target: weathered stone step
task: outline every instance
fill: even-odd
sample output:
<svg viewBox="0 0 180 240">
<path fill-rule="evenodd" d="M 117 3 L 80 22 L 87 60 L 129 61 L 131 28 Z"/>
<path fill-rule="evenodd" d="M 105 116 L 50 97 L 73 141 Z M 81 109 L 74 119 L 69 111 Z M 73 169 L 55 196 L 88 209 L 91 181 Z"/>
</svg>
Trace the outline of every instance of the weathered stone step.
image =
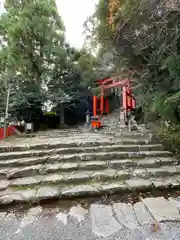
<svg viewBox="0 0 180 240">
<path fill-rule="evenodd" d="M 14 188 L 10 188 L 4 191 L 0 191 L 0 205 L 10 204 L 29 203 L 38 203 L 44 200 L 49 200 L 68 199 L 73 198 L 95 196 L 107 194 L 120 193 L 122 194 L 126 192 L 143 191 L 149 191 L 156 188 L 156 184 L 159 180 L 158 178 L 151 181 L 138 178 L 133 180 L 127 180 L 123 181 L 115 180 L 110 183 L 107 181 L 94 182 L 86 184 L 86 183 L 74 185 L 66 185 L 68 186 L 60 185 L 50 185 L 52 186 L 47 185 L 41 186 L 43 185 L 38 185 L 34 188 L 22 189 Z M 160 181 L 165 183 L 168 181 L 173 183 L 169 185 L 169 188 L 180 188 L 180 178 L 173 177 L 168 180 L 164 179 L 160 179 Z M 153 211 L 152 206 L 150 206 L 150 200 L 145 200 L 144 204 L 148 207 L 150 211 Z M 162 189 L 166 189 L 166 184 L 162 185 Z M 139 209 L 134 209 L 137 211 Z"/>
<path fill-rule="evenodd" d="M 165 157 L 172 156 L 172 153 L 171 153 L 167 151 L 140 151 L 138 152 L 107 152 L 91 153 L 87 154 L 85 153 L 73 155 L 74 154 L 68 155 L 68 154 L 63 156 L 62 159 L 65 161 L 69 161 L 73 160 L 80 161 L 85 161 L 100 160 L 104 160 L 121 159 L 132 158 L 139 159 L 147 157 Z"/>
<path fill-rule="evenodd" d="M 61 130 L 57 132 L 58 131 L 49 131 L 39 132 L 35 135 L 37 136 L 40 137 L 53 137 L 51 136 L 56 137 L 60 137 L 69 136 L 69 134 L 70 134 L 74 135 L 79 134 L 83 132 L 83 130 L 79 131 L 81 130 L 75 129 L 77 130 L 70 129 L 68 130 Z"/>
<path fill-rule="evenodd" d="M 99 170 L 108 169 L 123 170 L 129 168 L 154 168 L 163 166 L 167 166 L 171 165 L 172 166 L 177 164 L 177 160 L 176 160 L 172 158 L 162 158 L 157 159 L 153 158 L 148 158 L 150 159 L 146 159 L 140 160 L 142 159 L 137 160 L 129 159 L 121 160 L 123 159 L 118 160 L 94 161 L 82 162 L 66 163 L 48 164 L 44 167 L 44 171 L 47 173 L 54 173 L 59 171 L 61 172 L 65 171 L 63 172 L 82 170 Z"/>
<path fill-rule="evenodd" d="M 0 173 L 1 179 L 11 179 L 27 177 L 31 176 L 42 175 L 42 178 L 48 177 L 47 173 L 55 173 L 59 176 L 62 181 L 67 181 L 68 178 L 77 179 L 73 176 L 78 176 L 78 180 L 84 181 L 85 179 L 88 180 L 96 179 L 96 176 L 102 176 L 105 178 L 116 178 L 118 175 L 118 173 L 122 173 L 127 174 L 129 178 L 135 178 L 139 177 L 147 179 L 148 178 L 153 177 L 177 175 L 180 169 L 180 166 L 171 166 L 163 165 L 159 167 L 152 166 L 145 169 L 143 166 L 132 167 L 128 167 L 124 166 L 124 169 L 120 169 L 116 167 L 118 163 L 113 160 L 111 163 L 114 168 L 110 166 L 109 168 L 95 169 L 91 169 L 99 166 L 91 162 L 91 165 L 81 164 L 81 168 L 76 171 L 74 171 L 69 174 L 70 163 L 69 166 L 65 164 L 64 165 L 55 165 L 49 164 L 44 166 L 40 164 L 35 166 L 23 167 L 8 169 L 2 169 Z"/>
<path fill-rule="evenodd" d="M 123 141 L 128 141 L 130 138 L 131 142 L 132 140 L 136 141 L 140 140 L 141 142 L 142 140 L 151 142 L 152 140 L 152 138 L 144 136 L 140 137 L 142 136 L 136 136 L 138 137 L 134 136 L 121 136 L 120 134 L 116 133 L 111 135 L 110 134 L 106 134 L 105 136 L 111 139 L 115 139 L 118 140 L 123 139 Z M 154 142 L 154 139 L 153 140 Z"/>
<path fill-rule="evenodd" d="M 109 130 L 104 131 L 105 134 L 110 135 L 114 135 L 119 136 L 126 137 L 135 138 L 133 137 L 137 138 L 140 137 L 144 138 L 142 137 L 151 138 L 152 136 L 152 134 L 148 132 L 140 132 L 134 131 L 136 132 L 130 131 L 132 132 L 124 131 L 118 131 L 116 128 L 115 131 Z"/>
<path fill-rule="evenodd" d="M 107 169 L 99 171 L 79 171 L 73 172 L 70 174 L 66 172 L 61 173 L 59 172 L 52 174 L 45 174 L 45 172 L 40 172 L 44 175 L 29 175 L 26 168 L 24 171 L 12 172 L 7 175 L 7 178 L 11 181 L 6 181 L 8 182 L 10 187 L 14 186 L 19 187 L 32 186 L 42 184 L 40 185 L 51 184 L 68 184 L 70 183 L 75 184 L 79 182 L 87 182 L 95 180 L 97 181 L 104 180 L 117 179 L 122 180 L 126 180 L 130 178 L 130 173 L 127 171 L 120 171 L 122 170 L 117 171 L 113 169 Z M 27 175 L 26 173 L 25 175 L 25 170 L 26 170 Z M 26 177 L 29 176 L 31 177 Z"/>
<path fill-rule="evenodd" d="M 113 138 L 112 139 L 108 139 L 101 141 L 94 141 L 82 142 L 84 141 L 78 142 L 74 141 L 70 142 L 52 143 L 41 143 L 33 144 L 25 145 L 27 144 L 19 145 L 8 145 L 0 146 L 0 153 L 15 152 L 20 151 L 39 150 L 47 149 L 64 148 L 68 148 L 87 147 L 105 146 L 114 145 L 134 145 L 132 144 L 139 145 L 150 144 L 151 141 L 146 140 L 142 140 L 126 139 L 122 138 L 117 140 Z"/>
<path fill-rule="evenodd" d="M 59 156 L 59 158 L 63 161 L 88 161 L 99 160 L 118 159 L 133 158 L 140 159 L 138 158 L 151 157 L 165 157 L 172 156 L 172 153 L 171 153 L 167 151 L 141 151 L 137 152 L 101 152 L 87 153 L 71 154 L 67 154 Z M 5 160 L 8 157 L 3 158 L 3 156 L 0 158 Z M 42 151 L 42 157 L 43 155 L 47 155 L 49 154 L 44 154 Z M 11 159 L 10 157 L 7 159 Z M 53 152 L 52 153 L 53 155 Z M 41 154 L 40 155 L 41 157 Z M 14 159 L 14 156 L 13 157 Z"/>
<path fill-rule="evenodd" d="M 62 161 L 62 157 L 58 155 L 52 155 L 54 156 L 32 157 L 26 158 L 0 161 L 0 167 L 4 168 L 15 167 L 13 168 L 32 166 L 42 164 L 42 168 L 44 164 L 44 170 L 45 168 L 47 172 L 64 171 L 72 171 L 80 169 L 84 169 L 93 170 L 109 168 L 119 169 L 123 169 L 127 167 L 155 167 L 173 165 L 177 165 L 178 161 L 177 159 L 170 157 L 157 157 L 151 158 L 151 157 L 139 159 L 132 159 L 134 158 L 126 159 L 104 160 L 98 161 L 100 160 L 90 161 L 82 161 L 66 162 Z M 1 168 L 0 173 L 3 172 L 3 168 L 2 170 Z"/>
<path fill-rule="evenodd" d="M 37 173 L 44 171 L 44 169 L 46 165 L 44 165 L 43 161 L 46 161 L 47 164 L 53 161 L 54 159 L 54 163 L 58 161 L 63 162 L 71 162 L 73 161 L 74 163 L 79 162 L 88 162 L 97 160 L 98 161 L 102 161 L 102 160 L 106 161 L 122 159 L 134 159 L 132 160 L 153 157 L 167 157 L 171 155 L 169 152 L 157 151 L 155 152 L 139 152 L 139 154 L 133 152 L 129 154 L 127 153 L 117 153 L 111 152 L 109 153 L 87 154 L 68 155 L 60 156 L 58 155 L 51 158 L 49 157 L 45 159 L 43 158 L 32 159 L 22 160 L 26 162 L 22 162 L 20 159 L 20 164 L 27 164 L 25 165 L 29 167 L 21 167 L 11 168 L 7 167 L 3 169 L 0 169 L 0 176 L 1 180 L 2 178 L 4 179 L 7 173 L 12 172 L 22 172 L 22 168 L 26 175 L 28 171 L 29 175 L 34 175 Z M 29 166 L 27 165 L 33 163 L 29 161 L 34 161 L 34 165 L 36 161 L 36 165 Z M 38 162 L 40 163 L 41 161 L 41 164 L 37 164 Z M 13 164 L 11 160 L 11 164 Z M 21 174 L 23 173 L 18 173 Z"/>
<path fill-rule="evenodd" d="M 62 148 L 53 149 L 39 150 L 22 151 L 18 152 L 14 152 L 0 153 L 0 160 L 23 158 L 27 157 L 38 156 L 43 156 L 55 154 L 61 154 L 59 155 L 66 154 L 90 153 L 99 152 L 113 152 L 117 151 L 130 152 L 134 151 L 132 152 L 138 151 L 136 152 L 143 151 L 155 151 L 162 150 L 163 148 L 161 144 L 149 145 L 137 145 L 133 144 L 135 145 L 114 145 L 104 146 L 90 147 Z M 1 165 L 1 160 L 0 162 L 0 167 Z"/>
</svg>

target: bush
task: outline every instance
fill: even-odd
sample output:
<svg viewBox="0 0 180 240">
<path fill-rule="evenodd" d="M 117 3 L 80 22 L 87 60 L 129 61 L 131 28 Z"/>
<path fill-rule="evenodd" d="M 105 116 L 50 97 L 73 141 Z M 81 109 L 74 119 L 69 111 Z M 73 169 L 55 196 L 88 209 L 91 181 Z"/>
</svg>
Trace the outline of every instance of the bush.
<svg viewBox="0 0 180 240">
<path fill-rule="evenodd" d="M 169 127 L 160 127 L 157 132 L 157 135 L 160 141 L 164 146 L 166 149 L 167 150 L 173 152 L 175 154 L 180 154 L 180 125 L 173 125 Z"/>
</svg>

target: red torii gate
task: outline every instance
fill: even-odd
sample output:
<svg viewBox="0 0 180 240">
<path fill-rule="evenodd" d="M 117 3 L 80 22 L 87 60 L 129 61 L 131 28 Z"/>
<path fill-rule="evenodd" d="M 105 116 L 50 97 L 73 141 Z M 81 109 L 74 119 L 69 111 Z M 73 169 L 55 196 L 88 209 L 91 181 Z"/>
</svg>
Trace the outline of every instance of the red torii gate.
<svg viewBox="0 0 180 240">
<path fill-rule="evenodd" d="M 126 79 L 119 81 L 119 77 L 114 77 L 116 78 L 107 78 L 100 80 L 97 81 L 97 82 L 101 89 L 100 102 L 100 114 L 103 115 L 105 111 L 104 110 L 104 106 L 105 104 L 106 112 L 107 114 L 109 111 L 109 104 L 107 98 L 105 103 L 104 101 L 104 96 L 105 90 L 117 87 L 121 87 L 122 89 L 122 95 L 123 109 L 124 107 L 125 114 L 133 109 L 135 109 L 136 103 L 135 97 L 132 94 L 132 90 L 130 86 L 130 83 L 134 80 L 130 79 Z M 97 114 L 97 100 L 98 102 L 97 96 L 93 96 L 93 116 L 96 116 Z"/>
</svg>

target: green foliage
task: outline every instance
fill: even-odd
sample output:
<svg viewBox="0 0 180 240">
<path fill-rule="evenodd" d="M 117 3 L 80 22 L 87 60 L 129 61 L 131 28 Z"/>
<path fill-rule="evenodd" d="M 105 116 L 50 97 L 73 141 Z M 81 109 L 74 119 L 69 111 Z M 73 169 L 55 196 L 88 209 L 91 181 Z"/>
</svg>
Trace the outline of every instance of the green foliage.
<svg viewBox="0 0 180 240">
<path fill-rule="evenodd" d="M 82 51 L 78 60 L 78 67 L 81 78 L 81 79 L 85 80 L 82 83 L 83 86 L 88 87 L 86 86 L 91 86 L 94 80 L 96 80 L 98 76 L 96 75 L 98 66 L 97 60 L 94 56 L 89 53 L 82 50 Z"/>
<path fill-rule="evenodd" d="M 125 1 L 119 0 L 113 0 L 103 1 L 99 0 L 97 7 L 93 16 L 97 20 L 92 32 L 92 40 L 96 38 L 104 52 L 110 51 L 114 54 L 113 62 L 116 67 L 116 71 L 119 75 L 122 69 L 130 69 L 137 70 L 139 82 L 142 86 L 135 91 L 138 104 L 142 106 L 145 113 L 145 119 L 150 120 L 157 119 L 170 120 L 175 123 L 179 122 L 179 117 L 177 113 L 179 107 L 180 87 L 180 28 L 180 13 L 178 10 L 180 5 L 177 1 L 174 5 L 169 4 L 164 0 L 160 2 L 156 1 L 129 0 Z M 108 20 L 111 15 L 111 21 Z"/>
<path fill-rule="evenodd" d="M 46 64 L 48 64 L 50 59 L 56 52 L 58 43 L 62 46 L 62 42 L 64 41 L 64 28 L 61 20 L 58 15 L 54 1 L 41 0 L 37 1 L 19 1 L 13 2 L 15 1 L 7 0 L 5 5 L 7 13 L 7 23 L 5 24 L 6 30 L 6 37 L 8 41 L 6 50 L 8 54 L 6 61 L 7 67 L 13 68 L 15 72 L 16 71 L 20 71 L 22 75 L 30 80 L 40 84 L 42 72 L 47 68 Z"/>
<path fill-rule="evenodd" d="M 85 23 L 84 26 L 85 30 L 86 42 L 88 42 L 93 49 L 98 47 L 99 45 L 102 52 L 103 51 L 104 53 L 103 49 L 112 49 L 113 33 L 110 26 L 108 24 L 108 1 L 103 0 L 99 0 L 98 5 L 97 3 L 96 9 L 93 15 L 89 17 L 88 18 Z"/>
<path fill-rule="evenodd" d="M 170 121 L 174 123 L 178 123 L 178 120 L 176 114 L 176 110 L 178 106 L 178 103 L 168 102 L 167 101 L 167 96 L 165 95 L 161 95 L 159 94 L 152 99 L 151 103 L 144 108 L 145 110 L 145 120 L 146 122 L 151 121 L 158 120 L 156 119 L 161 119 L 164 121 L 170 120 Z"/>
<path fill-rule="evenodd" d="M 103 53 L 110 52 L 113 54 L 113 62 L 116 74 L 121 74 L 122 69 L 134 70 L 138 73 L 136 77 L 141 87 L 134 90 L 139 108 L 143 112 L 142 116 L 146 122 L 160 122 L 171 121 L 171 128 L 164 127 L 156 130 L 167 148 L 177 153 L 180 148 L 180 130 L 179 126 L 180 118 L 180 10 L 180 5 L 179 1 L 168 1 L 164 0 L 160 1 L 152 0 L 111 0 L 105 1 L 100 0 L 93 15 L 90 19 L 89 25 L 86 23 L 86 29 L 88 32 L 88 38 L 91 38 L 99 47 L 99 52 Z M 89 28 L 87 26 L 91 26 L 90 22 L 93 22 L 93 27 Z"/>
<path fill-rule="evenodd" d="M 162 127 L 158 129 L 157 134 L 158 137 L 160 141 L 165 147 L 168 150 L 176 154 L 180 154 L 180 127 L 176 125 L 173 125 L 168 128 L 166 127 Z"/>
<path fill-rule="evenodd" d="M 5 86 L 11 88 L 10 105 L 10 112 L 19 115 L 20 111 L 23 116 L 27 115 L 26 111 L 22 112 L 21 109 L 33 109 L 37 108 L 41 109 L 44 100 L 41 93 L 43 84 L 47 85 L 47 79 L 43 79 L 49 72 L 54 71 L 53 63 L 56 56 L 62 51 L 64 42 L 64 26 L 57 12 L 56 6 L 54 1 L 41 0 L 37 1 L 18 1 L 6 0 L 5 3 L 6 13 L 3 14 L 0 19 L 0 26 L 3 31 L 1 36 L 4 42 L 4 46 L 0 51 L 0 61 L 3 67 L 4 75 L 3 81 L 5 82 Z"/>
<path fill-rule="evenodd" d="M 89 87 L 96 76 L 95 73 L 97 66 L 96 59 L 84 49 L 82 51 L 78 51 L 65 42 L 65 30 L 64 25 L 58 13 L 55 0 L 5 0 L 5 6 L 6 12 L 0 15 L 0 42 L 2 39 L 2 47 L 0 50 L 0 68 L 1 72 L 0 79 L 0 91 L 1 95 L 0 100 L 0 110 L 3 115 L 4 113 L 7 93 L 7 89 L 10 88 L 10 98 L 9 111 L 12 116 L 20 116 L 32 118 L 38 115 L 47 100 L 56 105 L 58 105 L 63 102 L 68 102 L 72 99 L 78 97 L 80 90 L 82 86 Z"/>
<path fill-rule="evenodd" d="M 95 96 L 100 96 L 100 87 L 95 87 L 97 88 L 92 88 L 92 94 Z"/>
</svg>

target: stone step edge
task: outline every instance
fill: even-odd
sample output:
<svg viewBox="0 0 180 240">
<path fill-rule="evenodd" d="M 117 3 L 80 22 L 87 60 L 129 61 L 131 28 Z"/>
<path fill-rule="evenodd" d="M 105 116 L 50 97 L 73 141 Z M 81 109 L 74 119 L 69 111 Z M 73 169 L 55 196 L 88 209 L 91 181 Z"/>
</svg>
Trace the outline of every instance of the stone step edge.
<svg viewBox="0 0 180 240">
<path fill-rule="evenodd" d="M 0 175 L 7 171 L 11 168 L 11 170 L 19 168 L 20 169 L 27 168 L 31 169 L 35 166 L 45 164 L 43 168 L 43 169 L 47 169 L 47 168 L 51 169 L 52 172 L 56 171 L 60 171 L 65 172 L 84 169 L 90 170 L 94 170 L 110 168 L 118 168 L 122 166 L 123 170 L 125 165 L 127 167 L 132 167 L 145 166 L 143 167 L 159 166 L 159 167 L 164 165 L 169 166 L 170 164 L 177 165 L 178 161 L 178 160 L 172 157 L 152 157 L 135 159 L 133 158 L 129 158 L 109 160 L 103 160 L 75 161 L 62 161 L 60 156 L 58 155 L 53 155 L 55 156 L 41 157 L 24 158 L 22 159 L 8 160 L 0 161 Z"/>
<path fill-rule="evenodd" d="M 152 133 L 148 132 L 132 131 L 131 132 L 125 131 L 118 131 L 118 129 L 114 129 L 116 131 L 113 131 L 113 129 L 105 129 L 107 130 L 103 131 L 100 132 L 106 135 L 114 135 L 118 134 L 118 136 L 133 137 L 150 137 L 150 139 L 153 135 Z"/>
<path fill-rule="evenodd" d="M 115 127 L 116 128 L 111 128 L 105 127 L 97 132 L 95 133 L 100 134 L 107 134 L 105 133 L 112 135 L 117 133 L 120 135 L 118 136 L 133 137 L 142 137 L 146 136 L 148 137 L 154 135 L 150 132 L 144 131 L 137 131 L 139 130 L 128 132 L 130 131 L 125 130 L 121 130 Z M 41 138 L 48 137 L 63 137 L 70 136 L 70 134 L 73 135 L 86 134 L 88 129 L 83 130 L 85 131 L 77 132 L 60 132 L 59 134 L 55 133 L 47 134 L 36 134 L 34 135 Z M 22 134 L 21 136 L 23 136 Z"/>
<path fill-rule="evenodd" d="M 94 142 L 96 141 L 90 142 L 84 142 L 86 143 L 81 142 L 77 142 L 61 143 L 52 144 L 48 143 L 44 143 L 32 145 L 25 145 L 7 146 L 0 146 L 0 153 L 8 152 L 19 151 L 34 150 L 48 149 L 61 148 L 86 147 L 104 146 L 122 144 L 122 145 L 135 144 L 139 144 L 141 145 L 150 143 L 152 142 L 147 139 L 148 140 L 140 140 L 128 139 L 130 140 L 125 139 L 127 140 L 123 140 L 111 141 L 112 140 L 106 141 L 100 141 Z"/>
<path fill-rule="evenodd" d="M 130 168 L 122 170 L 108 169 L 97 171 L 77 171 L 71 174 L 69 172 L 63 173 L 58 172 L 54 173 L 50 173 L 48 174 L 44 172 L 41 174 L 33 174 L 35 175 L 29 174 L 29 178 L 25 171 L 25 176 L 22 176 L 22 173 L 18 175 L 12 173 L 3 180 L 0 181 L 0 189 L 3 190 L 9 187 L 24 187 L 33 186 L 41 184 L 70 184 L 70 183 L 74 184 L 82 182 L 101 181 L 112 180 L 116 179 L 121 180 L 135 179 L 138 177 L 144 179 L 149 179 L 155 177 L 165 177 L 178 176 L 180 170 L 180 166 L 176 167 L 170 167 L 165 166 L 157 168 L 136 168 L 138 169 Z"/>
<path fill-rule="evenodd" d="M 114 159 L 121 158 L 135 158 L 150 157 L 150 156 L 154 157 L 173 156 L 173 155 L 171 152 L 162 150 L 154 150 L 144 151 L 138 150 L 140 151 L 111 151 L 103 152 L 81 153 L 64 154 L 60 155 L 61 154 L 58 155 L 60 160 L 67 161 L 68 159 L 71 160 L 82 160 L 86 161 L 93 160 L 104 160 L 113 157 Z M 3 160 L 10 160 L 16 156 L 13 155 L 1 155 L 0 157 L 0 161 Z M 53 156 L 53 152 L 50 152 L 49 155 L 48 155 L 48 151 L 45 155 L 43 151 L 40 155 L 40 156 Z M 33 157 L 33 154 L 29 155 Z M 17 155 L 16 158 L 17 160 Z"/>
<path fill-rule="evenodd" d="M 108 153 L 109 152 L 114 152 L 115 150 L 131 152 L 134 151 L 140 151 L 145 149 L 145 151 L 162 150 L 163 150 L 163 148 L 162 144 L 157 144 L 137 145 L 138 144 L 130 145 L 118 145 L 114 144 L 114 145 L 101 146 L 89 147 L 69 148 L 71 149 L 65 148 L 46 149 L 40 150 L 18 151 L 0 153 L 0 159 L 6 159 L 17 157 L 15 158 L 19 157 L 38 156 L 53 154 L 71 154 L 92 153 L 96 153 L 100 152 L 100 153 L 104 152 Z"/>
<path fill-rule="evenodd" d="M 167 156 L 164 156 L 164 152 L 160 152 L 159 154 L 155 153 L 154 155 L 150 154 L 149 156 L 145 154 L 139 154 L 137 157 L 137 154 L 133 155 L 119 155 L 121 154 L 115 155 L 115 154 L 102 156 L 98 155 L 99 156 L 94 156 L 90 155 L 90 159 L 86 158 L 87 156 L 86 154 L 84 159 L 82 156 L 76 155 L 73 157 L 66 158 L 58 155 L 52 156 L 54 157 L 41 158 L 27 158 L 23 163 L 21 166 L 15 166 L 10 169 L 11 166 L 12 167 L 12 162 L 10 159 L 10 167 L 9 166 L 5 166 L 0 168 L 0 177 L 6 176 L 10 172 L 14 172 L 23 171 L 35 173 L 44 171 L 45 167 L 49 164 L 55 163 L 60 164 L 69 164 L 67 163 L 77 164 L 78 161 L 87 165 L 89 163 L 94 162 L 104 161 L 108 163 L 110 161 L 116 161 L 122 162 L 128 159 L 128 160 L 141 161 L 147 159 L 147 161 L 154 158 L 161 162 L 166 162 L 168 161 L 164 159 L 171 159 L 172 162 L 174 162 L 178 163 L 178 160 L 177 160 L 171 156 L 171 154 Z M 27 164 L 31 162 L 29 161 L 36 160 L 37 161 L 33 164 Z M 5 162 L 7 161 L 2 161 Z"/>
<path fill-rule="evenodd" d="M 142 192 L 148 192 L 154 189 L 170 189 L 168 190 L 175 189 L 180 189 L 180 183 L 175 180 L 171 182 L 166 181 L 166 179 L 153 179 L 152 181 L 148 180 L 138 179 L 128 180 L 124 182 L 116 181 L 110 183 L 106 182 L 93 183 L 89 184 L 81 184 L 74 186 L 70 186 L 61 188 L 57 186 L 43 186 L 36 189 L 29 189 L 6 192 L 3 196 L 1 192 L 0 199 L 0 206 L 20 204 L 37 204 L 47 200 L 66 200 L 74 198 L 89 197 L 98 196 L 107 194 L 130 193 L 141 191 Z"/>
</svg>

